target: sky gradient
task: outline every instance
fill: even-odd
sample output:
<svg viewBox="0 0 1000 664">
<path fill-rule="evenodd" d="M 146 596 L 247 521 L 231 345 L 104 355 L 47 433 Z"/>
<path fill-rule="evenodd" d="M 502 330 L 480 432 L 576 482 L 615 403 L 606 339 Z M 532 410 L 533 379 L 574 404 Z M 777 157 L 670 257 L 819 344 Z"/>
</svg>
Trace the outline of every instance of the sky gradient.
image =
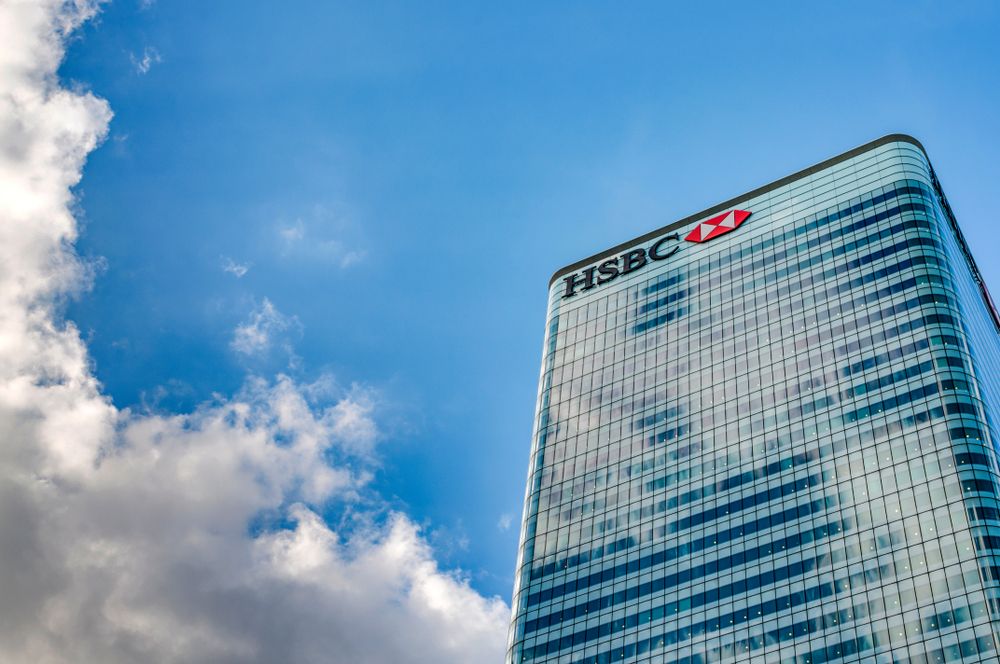
<svg viewBox="0 0 1000 664">
<path fill-rule="evenodd" d="M 246 373 L 288 372 L 308 378 L 327 370 L 344 383 L 361 382 L 378 390 L 391 417 L 378 487 L 441 532 L 448 560 L 472 571 L 483 591 L 508 596 L 537 380 L 547 279 L 561 266 L 890 132 L 908 132 L 924 142 L 991 284 L 1000 280 L 990 256 L 990 193 L 998 179 L 1000 77 L 996 5 L 858 4 L 821 8 L 791 2 L 765 11 L 743 4 L 684 11 L 653 4 L 534 3 L 492 8 L 461 3 L 301 3 L 292 11 L 275 13 L 266 3 L 156 3 L 151 6 L 111 3 L 72 45 L 61 75 L 108 99 L 115 113 L 108 142 L 90 158 L 82 188 L 85 225 L 79 251 L 106 261 L 92 291 L 70 310 L 87 335 L 99 377 L 118 404 L 181 410 L 241 384 Z M 283 315 L 294 318 L 279 344 L 251 357 L 231 350 L 232 332 L 266 299 Z M 223 269 L 230 262 L 248 269 L 241 278 Z M 135 64 L 153 53 L 147 72 Z M 515 527 L 497 529 L 506 514 Z"/>
<path fill-rule="evenodd" d="M 510 594 L 536 391 L 548 278 L 560 267 L 888 133 L 905 132 L 923 141 L 989 286 L 1000 291 L 1000 245 L 993 220 L 1000 145 L 1000 9 L 993 3 L 716 4 L 681 9 L 661 3 L 294 3 L 126 1 L 108 2 L 67 37 L 53 30 L 62 9 L 50 1 L 38 29 L 37 71 L 55 67 L 41 56 L 67 48 L 52 87 L 106 101 L 111 116 L 91 113 L 93 144 L 70 208 L 79 228 L 75 282 L 44 292 L 54 320 L 78 325 L 86 366 L 113 404 L 116 432 L 185 420 L 172 435 L 226 425 L 225 404 L 248 403 L 256 424 L 280 450 L 290 430 L 337 440 L 292 462 L 282 497 L 244 507 L 246 546 L 303 529 L 303 522 L 352 542 L 342 561 L 358 561 L 396 536 L 413 548 L 413 570 L 439 565 L 438 579 L 495 634 Z M 454 647 L 454 662 L 495 649 L 503 634 Z M 302 416 L 294 426 L 271 425 L 293 401 Z M 10 172 L 17 172 L 16 133 L 8 133 Z M 313 477 L 311 463 L 333 467 L 337 479 Z M 11 86 L 34 85 L 10 74 Z"/>
</svg>

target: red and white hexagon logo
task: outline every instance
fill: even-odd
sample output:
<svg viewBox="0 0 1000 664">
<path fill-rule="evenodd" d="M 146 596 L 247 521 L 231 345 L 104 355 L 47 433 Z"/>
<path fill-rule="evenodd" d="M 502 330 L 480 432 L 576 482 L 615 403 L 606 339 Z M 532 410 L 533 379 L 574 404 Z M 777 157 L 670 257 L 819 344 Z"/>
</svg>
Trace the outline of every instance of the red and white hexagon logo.
<svg viewBox="0 0 1000 664">
<path fill-rule="evenodd" d="M 699 223 L 684 239 L 691 242 L 705 242 L 735 229 L 750 216 L 752 212 L 741 210 L 731 210 Z"/>
</svg>

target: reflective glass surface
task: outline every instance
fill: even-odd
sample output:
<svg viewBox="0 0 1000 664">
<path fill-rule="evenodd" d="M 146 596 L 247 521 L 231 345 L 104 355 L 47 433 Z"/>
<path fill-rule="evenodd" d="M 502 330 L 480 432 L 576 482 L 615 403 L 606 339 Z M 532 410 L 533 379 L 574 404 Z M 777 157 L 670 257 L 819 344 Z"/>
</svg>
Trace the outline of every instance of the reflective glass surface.
<svg viewBox="0 0 1000 664">
<path fill-rule="evenodd" d="M 677 252 L 571 296 L 558 278 L 551 289 L 514 597 L 507 662 L 607 663 L 820 662 L 997 662 L 1000 645 L 1000 513 L 995 418 L 1000 412 L 1000 339 L 971 258 L 925 155 L 916 145 L 901 141 L 884 144 L 734 205 L 753 214 L 740 228 L 700 245 L 676 239 Z"/>
</svg>

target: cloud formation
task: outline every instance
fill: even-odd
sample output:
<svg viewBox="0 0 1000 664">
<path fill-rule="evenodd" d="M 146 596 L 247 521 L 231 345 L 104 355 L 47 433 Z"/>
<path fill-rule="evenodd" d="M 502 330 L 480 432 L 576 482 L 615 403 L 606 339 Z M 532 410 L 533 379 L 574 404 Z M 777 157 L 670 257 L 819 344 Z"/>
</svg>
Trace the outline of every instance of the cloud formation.
<svg viewBox="0 0 1000 664">
<path fill-rule="evenodd" d="M 222 268 L 224 272 L 232 274 L 238 279 L 242 278 L 244 276 L 249 272 L 251 265 L 248 263 L 239 263 L 228 257 L 223 257 Z"/>
<path fill-rule="evenodd" d="M 130 54 L 130 60 L 137 74 L 144 75 L 148 73 L 154 64 L 158 64 L 162 61 L 162 57 L 155 48 L 148 46 L 144 48 L 141 57 L 134 54 Z"/>
<path fill-rule="evenodd" d="M 460 573 L 441 570 L 419 528 L 403 514 L 390 511 L 367 486 L 376 463 L 378 432 L 373 401 L 363 389 L 337 390 L 328 382 L 304 386 L 288 378 L 250 379 L 238 394 L 206 403 L 190 414 L 138 414 L 117 408 L 101 391 L 78 330 L 61 316 L 61 300 L 87 283 L 87 271 L 72 249 L 77 232 L 71 188 L 79 182 L 85 158 L 107 134 L 111 108 L 92 94 L 60 87 L 56 75 L 67 35 L 96 12 L 98 3 L 86 0 L 0 3 L 0 191 L 0 651 L 4 662 L 40 664 L 70 662 L 481 662 L 501 660 L 509 611 L 501 599 L 479 596 Z M 268 318 L 266 302 L 243 341 L 253 349 Z M 323 515 L 340 514 L 335 527 Z"/>
<path fill-rule="evenodd" d="M 504 513 L 500 515 L 497 524 L 497 528 L 502 532 L 507 532 L 511 528 L 513 521 L 513 516 L 509 513 Z"/>
<path fill-rule="evenodd" d="M 283 258 L 314 261 L 338 266 L 342 269 L 346 269 L 363 261 L 367 257 L 367 252 L 350 244 L 342 237 L 351 235 L 353 230 L 351 223 L 324 206 L 316 205 L 312 209 L 308 223 L 301 218 L 289 223 L 284 221 L 277 225 L 276 231 L 279 242 L 280 254 Z"/>
<path fill-rule="evenodd" d="M 252 311 L 247 321 L 237 326 L 230 346 L 237 352 L 249 356 L 263 354 L 270 349 L 275 341 L 275 337 L 298 325 L 297 319 L 286 316 L 276 309 L 269 299 L 264 298 L 263 302 Z"/>
</svg>

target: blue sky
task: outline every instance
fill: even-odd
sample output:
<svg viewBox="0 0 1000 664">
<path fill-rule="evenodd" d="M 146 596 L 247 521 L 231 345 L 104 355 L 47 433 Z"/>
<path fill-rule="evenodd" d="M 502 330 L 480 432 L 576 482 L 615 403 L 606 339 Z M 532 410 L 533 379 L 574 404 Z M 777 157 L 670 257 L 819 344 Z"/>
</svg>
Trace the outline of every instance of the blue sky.
<svg viewBox="0 0 1000 664">
<path fill-rule="evenodd" d="M 509 599 L 534 405 L 548 277 L 559 267 L 887 133 L 909 132 L 925 144 L 990 286 L 1000 292 L 994 193 L 1000 177 L 1000 40 L 996 39 L 1000 9 L 995 3 L 724 3 L 681 8 L 663 3 L 372 3 L 128 2 L 111 2 L 70 41 L 60 78 L 107 100 L 114 114 L 107 140 L 90 155 L 79 189 L 80 254 L 98 267 L 91 290 L 71 302 L 67 316 L 78 323 L 105 391 L 118 406 L 161 413 L 187 412 L 217 394 L 233 394 L 252 376 L 286 374 L 303 383 L 331 374 L 345 391 L 353 385 L 375 402 L 381 440 L 373 488 L 424 528 L 441 564 L 468 570 L 475 590 Z M 239 345 L 238 328 L 267 336 Z"/>
</svg>

